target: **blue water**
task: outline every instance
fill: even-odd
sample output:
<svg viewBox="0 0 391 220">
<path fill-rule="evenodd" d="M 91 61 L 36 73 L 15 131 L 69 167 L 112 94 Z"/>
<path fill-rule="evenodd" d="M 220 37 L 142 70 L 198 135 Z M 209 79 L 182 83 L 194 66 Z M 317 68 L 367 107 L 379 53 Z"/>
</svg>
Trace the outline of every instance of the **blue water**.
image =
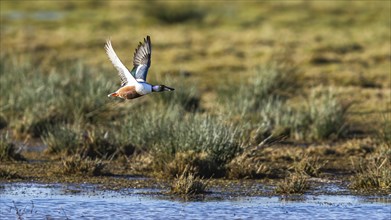
<svg viewBox="0 0 391 220">
<path fill-rule="evenodd" d="M 391 219 L 391 196 L 346 196 L 334 195 L 330 196 L 324 195 L 307 195 L 293 199 L 282 199 L 282 197 L 224 197 L 219 199 L 191 201 L 173 200 L 163 196 L 153 195 L 155 191 L 150 189 L 131 189 L 119 191 L 101 191 L 90 185 L 39 184 L 17 183 L 11 184 L 0 184 L 0 219 L 17 219 L 19 215 L 23 219 L 150 219 L 283 219 Z"/>
</svg>

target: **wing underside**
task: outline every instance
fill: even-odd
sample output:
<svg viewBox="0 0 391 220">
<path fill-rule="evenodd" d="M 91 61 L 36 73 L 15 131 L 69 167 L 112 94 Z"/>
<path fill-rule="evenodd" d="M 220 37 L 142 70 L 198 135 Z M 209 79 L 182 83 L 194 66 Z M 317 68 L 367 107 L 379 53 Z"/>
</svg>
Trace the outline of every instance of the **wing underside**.
<svg viewBox="0 0 391 220">
<path fill-rule="evenodd" d="M 127 68 L 126 68 L 118 57 L 113 48 L 110 40 L 107 40 L 105 47 L 106 52 L 110 60 L 114 66 L 118 71 L 119 75 L 121 79 L 121 86 L 123 86 L 126 84 L 135 84 L 137 83 L 136 79 L 132 75 Z"/>
</svg>

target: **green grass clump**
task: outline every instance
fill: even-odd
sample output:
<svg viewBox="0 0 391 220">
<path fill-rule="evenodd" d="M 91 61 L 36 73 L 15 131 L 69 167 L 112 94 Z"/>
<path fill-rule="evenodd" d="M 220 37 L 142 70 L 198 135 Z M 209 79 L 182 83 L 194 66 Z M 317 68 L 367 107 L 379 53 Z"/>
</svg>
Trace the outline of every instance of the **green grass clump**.
<svg viewBox="0 0 391 220">
<path fill-rule="evenodd" d="M 331 90 L 326 91 L 320 91 L 322 92 L 313 91 L 308 102 L 308 120 L 310 121 L 310 125 L 309 130 L 307 135 L 311 138 L 316 140 L 330 138 L 332 135 L 336 138 L 343 135 L 346 127 L 346 123 L 347 111 L 349 106 L 343 106 L 341 102 L 337 98 L 337 94 Z"/>
<path fill-rule="evenodd" d="M 141 110 L 143 117 L 128 117 L 120 128 L 119 136 L 124 137 L 137 148 L 142 150 L 151 152 L 155 159 L 155 165 L 156 171 L 164 171 L 167 163 L 171 162 L 178 153 L 193 151 L 197 154 L 204 153 L 208 156 L 202 160 L 207 161 L 213 161 L 219 168 L 215 169 L 216 165 L 210 165 L 211 170 L 208 171 L 203 168 L 199 169 L 204 171 L 198 174 L 202 176 L 209 176 L 213 174 L 217 176 L 222 176 L 224 172 L 224 167 L 240 150 L 240 132 L 228 122 L 206 115 L 198 113 L 192 113 L 188 114 L 179 108 L 173 107 L 162 108 L 161 106 L 151 107 Z M 135 115 L 142 114 L 138 112 L 134 112 Z M 172 173 L 174 175 L 181 173 Z"/>
<path fill-rule="evenodd" d="M 127 139 L 122 139 L 117 135 L 109 133 L 108 129 L 104 129 L 97 127 L 87 130 L 81 128 L 73 125 L 65 125 L 63 126 L 55 127 L 43 135 L 42 138 L 43 143 L 47 146 L 46 153 L 53 155 L 72 155 L 77 154 L 83 157 L 87 157 L 93 159 L 97 158 L 110 159 L 122 155 L 128 156 L 134 153 L 136 149 Z"/>
<path fill-rule="evenodd" d="M 208 184 L 209 181 L 203 179 L 199 177 L 197 177 L 192 173 L 189 170 L 189 166 L 187 166 L 181 175 L 176 178 L 173 183 L 171 187 L 170 193 L 180 195 L 194 195 L 199 194 L 206 193 L 206 188 Z"/>
<path fill-rule="evenodd" d="M 39 137 L 54 126 L 61 124 L 74 123 L 80 123 L 84 124 L 100 122 L 104 123 L 106 119 L 113 117 L 113 112 L 109 111 L 112 107 L 104 97 L 112 85 L 102 74 L 96 76 L 94 72 L 86 67 L 80 62 L 64 62 L 62 66 L 58 66 L 49 70 L 42 67 L 34 67 L 29 58 L 13 59 L 5 56 L 1 56 L 4 71 L 0 85 L 6 92 L 3 96 L 0 102 L 1 106 L 0 112 L 9 123 L 9 127 L 14 130 L 16 135 L 21 135 L 25 134 L 35 137 Z"/>
<path fill-rule="evenodd" d="M 290 94 L 297 85 L 297 71 L 292 66 L 272 63 L 271 64 L 259 67 L 255 69 L 254 74 L 249 77 L 250 78 L 249 82 L 243 82 L 238 85 L 238 81 L 233 85 L 228 82 L 226 87 L 222 87 L 219 93 L 221 101 L 225 108 L 229 113 L 242 115 L 262 110 L 263 108 L 276 100 L 283 99 L 290 95 Z"/>
<path fill-rule="evenodd" d="M 184 110 L 187 112 L 198 112 L 202 111 L 201 104 L 201 100 L 200 93 L 196 87 L 186 85 L 189 83 L 186 79 L 182 77 L 182 78 L 175 80 L 168 78 L 164 79 L 165 84 L 176 89 L 174 92 L 167 93 L 163 93 L 153 97 L 152 100 L 158 102 L 167 108 L 174 107 L 174 106 Z"/>
<path fill-rule="evenodd" d="M 312 89 L 306 101 L 302 100 L 298 103 L 293 104 L 289 102 L 289 98 L 296 93 L 298 74 L 298 70 L 291 65 L 279 65 L 275 64 L 257 69 L 251 78 L 251 82 L 240 85 L 229 85 L 223 88 L 219 91 L 222 105 L 229 115 L 233 117 L 241 115 L 241 121 L 238 122 L 239 126 L 243 126 L 242 120 L 250 123 L 243 124 L 251 130 L 257 130 L 255 136 L 265 138 L 272 134 L 276 137 L 279 136 L 284 136 L 299 140 L 322 140 L 333 137 L 337 138 L 343 135 L 346 127 L 346 121 L 347 111 L 349 106 L 344 106 L 338 98 L 336 92 L 332 89 L 327 90 L 323 89 Z"/>
<path fill-rule="evenodd" d="M 290 137 L 297 140 L 322 140 L 341 137 L 346 132 L 347 120 L 347 111 L 349 106 L 344 106 L 337 98 L 336 93 L 331 90 L 313 90 L 307 102 L 298 107 L 290 107 L 285 101 L 277 99 L 270 99 L 256 113 L 258 124 L 254 124 L 253 126 L 257 127 L 257 132 L 261 132 L 258 136 L 266 137 L 270 134 L 277 136 L 281 135 Z"/>
<path fill-rule="evenodd" d="M 50 154 L 62 154 L 64 153 L 68 155 L 76 153 L 79 147 L 79 145 L 81 137 L 80 130 L 70 126 L 71 125 L 63 125 L 65 126 L 61 126 L 54 128 L 42 135 L 42 139 L 43 143 L 47 146 L 46 152 Z"/>
<path fill-rule="evenodd" d="M 306 176 L 301 174 L 300 174 L 295 173 L 291 174 L 278 184 L 275 190 L 276 193 L 281 194 L 303 194 L 309 187 L 309 185 L 308 180 Z"/>
</svg>

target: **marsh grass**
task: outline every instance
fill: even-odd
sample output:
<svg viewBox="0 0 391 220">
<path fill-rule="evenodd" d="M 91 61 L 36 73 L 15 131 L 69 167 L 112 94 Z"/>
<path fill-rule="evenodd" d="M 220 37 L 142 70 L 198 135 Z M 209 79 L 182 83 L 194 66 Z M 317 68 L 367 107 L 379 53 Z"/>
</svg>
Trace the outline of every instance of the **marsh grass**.
<svg viewBox="0 0 391 220">
<path fill-rule="evenodd" d="M 228 164 L 227 165 L 227 171 L 228 169 L 226 176 L 230 179 L 255 179 L 269 177 L 272 173 L 273 172 L 271 168 L 264 162 L 258 157 L 254 156 L 244 153 L 242 153 L 236 157 Z"/>
<path fill-rule="evenodd" d="M 0 161 L 18 161 L 25 160 L 25 159 L 16 148 L 15 144 L 10 140 L 8 133 L 4 133 L 6 134 L 0 134 Z"/>
<path fill-rule="evenodd" d="M 55 128 L 54 128 L 42 135 L 42 139 L 43 143 L 47 146 L 46 152 L 50 154 L 59 154 L 63 153 L 68 154 L 75 154 L 79 146 L 80 139 L 80 135 L 78 132 L 79 129 L 72 128 L 70 125 L 62 125 L 64 126 L 59 126 Z"/>
<path fill-rule="evenodd" d="M 6 168 L 4 169 L 5 168 L 0 168 L 0 179 L 10 180 L 11 179 L 18 179 L 22 177 L 16 173 L 18 172 L 10 170 Z"/>
<path fill-rule="evenodd" d="M 158 95 L 153 97 L 153 102 L 159 102 L 163 107 L 161 108 L 169 108 L 175 106 L 184 110 L 187 112 L 202 112 L 201 101 L 201 95 L 198 89 L 194 85 L 190 86 L 187 85 L 192 83 L 183 77 L 176 79 L 165 77 L 162 81 L 166 82 L 166 84 L 176 89 L 174 92 L 164 93 Z"/>
<path fill-rule="evenodd" d="M 378 139 L 390 148 L 391 148 L 391 113 L 385 113 L 380 117 L 382 118 L 380 130 L 379 128 L 377 134 L 378 135 Z"/>
<path fill-rule="evenodd" d="M 101 75 L 97 76 L 82 63 L 81 62 L 65 63 L 61 66 L 54 68 L 47 72 L 43 69 L 33 67 L 31 63 L 24 58 L 20 60 L 2 57 L 3 67 L 6 74 L 2 75 L 1 88 L 7 91 L 1 100 L 1 112 L 9 123 L 10 128 L 14 129 L 16 134 L 26 134 L 35 137 L 39 137 L 52 127 L 59 124 L 74 123 L 95 123 L 97 120 L 105 122 L 101 119 L 113 117 L 110 113 L 110 106 L 105 99 L 102 99 L 112 85 Z M 61 77 L 67 74 L 67 77 Z"/>
<path fill-rule="evenodd" d="M 249 130 L 253 132 L 253 136 L 258 136 L 261 140 L 271 135 L 278 136 L 286 136 L 298 140 L 323 140 L 331 138 L 335 139 L 343 135 L 346 130 L 347 122 L 347 111 L 351 105 L 344 105 L 337 97 L 337 91 L 332 88 L 314 88 L 310 90 L 309 95 L 302 94 L 303 98 L 293 105 L 288 100 L 298 91 L 296 91 L 299 86 L 297 82 L 299 76 L 297 68 L 289 64 L 272 64 L 261 67 L 255 70 L 250 82 L 236 83 L 236 85 L 229 84 L 219 90 L 220 102 L 231 118 L 239 116 L 245 121 L 250 123 L 245 124 Z M 244 125 L 239 121 L 239 127 Z"/>
<path fill-rule="evenodd" d="M 308 178 L 304 175 L 296 173 L 291 173 L 291 174 L 278 184 L 275 190 L 276 193 L 283 194 L 303 194 L 307 189 L 308 191 L 309 187 Z"/>
<path fill-rule="evenodd" d="M 159 176 L 172 178 L 182 174 L 187 170 L 193 173 L 193 175 L 203 178 L 216 177 L 221 177 L 225 175 L 225 170 L 224 164 L 220 164 L 212 160 L 212 158 L 205 152 L 186 151 L 184 152 L 177 152 L 174 156 L 168 155 L 154 155 L 155 161 L 153 164 L 154 170 L 157 174 Z"/>
<path fill-rule="evenodd" d="M 206 193 L 206 189 L 208 185 L 209 181 L 196 176 L 191 172 L 191 170 L 190 166 L 186 166 L 186 167 L 180 175 L 175 178 L 171 187 L 170 193 L 180 195 L 194 195 L 199 194 Z"/>
<path fill-rule="evenodd" d="M 79 175 L 96 176 L 100 176 L 105 174 L 104 170 L 105 166 L 105 165 L 102 161 L 97 159 L 93 160 L 89 159 L 84 159 L 77 155 L 72 156 L 68 157 L 62 159 L 62 167 L 60 171 L 62 174 L 71 175 Z"/>
<path fill-rule="evenodd" d="M 314 157 L 306 155 L 304 155 L 300 161 L 296 162 L 292 165 L 292 167 L 295 173 L 299 173 L 305 175 L 307 175 L 313 177 L 320 177 L 321 175 L 321 169 L 326 165 L 328 161 L 321 161 L 319 157 L 316 156 Z"/>
<path fill-rule="evenodd" d="M 220 176 L 222 175 L 215 172 L 220 169 L 222 173 L 225 165 L 240 151 L 240 132 L 230 123 L 211 116 L 199 113 L 188 113 L 178 106 L 174 106 L 163 108 L 159 106 L 155 106 L 141 109 L 140 112 L 134 112 L 134 114 L 142 114 L 144 117 L 127 117 L 120 129 L 119 136 L 124 137 L 138 149 L 150 152 L 155 159 L 153 164 L 157 171 L 165 171 L 166 164 L 177 158 L 180 161 L 180 153 L 193 151 L 196 155 L 205 153 L 207 156 L 202 161 L 211 161 L 221 168 L 215 169 L 216 166 L 211 163 L 205 167 L 210 167 L 210 172 L 200 167 L 201 176 L 205 175 L 209 176 L 213 173 Z M 180 174 L 174 172 L 173 175 Z"/>
<path fill-rule="evenodd" d="M 350 188 L 357 190 L 371 190 L 376 189 L 390 191 L 391 189 L 391 152 L 389 147 L 385 146 L 383 151 L 371 156 L 367 158 L 363 158 L 358 162 L 356 174 L 351 178 L 351 183 Z"/>
<path fill-rule="evenodd" d="M 120 156 L 130 156 L 136 151 L 136 147 L 125 139 L 120 139 L 117 135 L 109 133 L 108 130 L 96 127 L 94 129 L 84 130 L 77 126 L 73 125 L 64 125 L 51 129 L 41 137 L 43 142 L 47 147 L 46 152 L 50 155 L 66 155 L 68 156 L 77 154 L 84 158 L 92 158 L 111 159 Z"/>
<path fill-rule="evenodd" d="M 0 132 L 11 131 L 10 143 L 23 139 L 44 141 L 51 159 L 78 157 L 68 164 L 72 173 L 84 173 L 78 167 L 86 166 L 85 170 L 93 170 L 95 159 L 115 160 L 121 158 L 130 163 L 120 168 L 152 176 L 181 177 L 187 166 L 194 178 L 214 177 L 243 178 L 281 178 L 287 170 L 293 172 L 280 187 L 282 193 L 300 191 L 308 176 L 322 176 L 323 161 L 314 156 L 302 158 L 304 148 L 294 147 L 298 144 L 333 143 L 325 157 L 335 157 L 334 169 L 338 170 L 341 161 L 345 166 L 346 156 L 368 156 L 378 153 L 374 146 L 341 146 L 338 141 L 354 143 L 345 133 L 351 127 L 350 106 L 344 104 L 344 98 L 358 101 L 359 105 L 352 106 L 354 111 L 377 112 L 387 111 L 388 105 L 377 105 L 389 100 L 389 33 L 388 29 L 390 4 L 374 3 L 368 9 L 367 4 L 358 2 L 329 4 L 320 2 L 264 3 L 237 3 L 221 7 L 220 3 L 198 2 L 187 3 L 167 2 L 115 1 L 108 3 L 75 2 L 64 4 L 42 1 L 31 4 L 16 4 L 6 1 L 1 3 L 4 14 L 4 33 L 1 37 L 0 69 L 1 73 Z M 125 51 L 147 33 L 153 37 L 153 64 L 149 78 L 153 81 L 156 72 L 173 77 L 156 80 L 177 89 L 173 92 L 150 95 L 130 102 L 117 99 L 109 99 L 105 96 L 118 87 L 118 78 L 103 49 L 104 39 L 116 30 L 122 30 L 113 36 Z M 382 168 L 388 166 L 388 160 L 376 160 L 375 165 L 366 167 L 364 162 L 357 175 L 374 179 L 376 187 L 390 175 Z M 288 146 L 282 148 L 257 150 L 256 155 L 248 155 L 245 149 L 256 148 L 269 137 L 277 142 L 283 139 Z M 49 8 L 65 15 L 56 21 L 29 19 L 29 15 Z M 390 143 L 389 119 L 379 131 L 379 143 Z M 118 46 L 118 52 L 125 65 L 132 58 Z M 361 124 L 379 123 L 378 118 L 364 117 Z M 20 19 L 10 18 L 15 11 L 27 14 Z M 171 73 L 179 70 L 188 73 L 185 79 Z M 363 28 L 369 28 L 371 34 L 362 34 Z M 371 131 L 364 129 L 364 136 L 372 136 Z M 90 22 L 81 22 L 87 13 Z M 10 148 L 3 148 L 6 156 Z M 131 9 L 133 13 L 127 13 L 125 9 Z M 374 177 L 366 173 L 378 173 Z M 287 48 L 280 53 L 278 48 Z M 88 167 L 83 161 L 90 161 Z"/>
<path fill-rule="evenodd" d="M 298 75 L 297 71 L 291 66 L 270 62 L 272 63 L 266 65 L 257 67 L 253 72 L 248 82 L 244 81 L 227 82 L 226 86 L 221 87 L 219 93 L 220 101 L 231 114 L 237 114 L 244 115 L 249 113 L 258 111 L 263 109 L 265 105 L 273 105 L 275 100 L 285 99 L 297 86 L 297 82 L 296 82 Z"/>
<path fill-rule="evenodd" d="M 333 138 L 337 138 L 343 135 L 346 130 L 347 111 L 350 105 L 344 106 L 341 101 L 337 99 L 337 94 L 334 90 L 330 88 L 331 89 L 320 91 L 314 90 L 312 91 L 308 101 L 308 111 L 309 115 L 307 117 L 310 122 L 309 133 L 309 137 L 316 140 L 318 139 Z"/>
</svg>

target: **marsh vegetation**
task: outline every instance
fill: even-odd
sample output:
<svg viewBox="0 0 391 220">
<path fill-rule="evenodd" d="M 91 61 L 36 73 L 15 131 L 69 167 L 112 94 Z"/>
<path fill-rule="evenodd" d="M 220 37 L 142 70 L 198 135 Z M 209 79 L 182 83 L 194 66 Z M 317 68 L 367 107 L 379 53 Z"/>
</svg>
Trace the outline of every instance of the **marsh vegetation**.
<svg viewBox="0 0 391 220">
<path fill-rule="evenodd" d="M 302 193 L 311 187 L 308 178 L 339 179 L 347 182 L 353 190 L 391 192 L 391 149 L 390 108 L 391 100 L 389 2 L 374 2 L 370 7 L 364 2 L 295 2 L 235 3 L 218 8 L 218 3 L 196 2 L 183 4 L 159 1 L 152 8 L 142 2 L 93 1 L 27 4 L 1 1 L 1 43 L 0 66 L 1 75 L 0 124 L 0 181 L 27 179 L 50 181 L 54 177 L 72 175 L 60 181 L 86 181 L 83 176 L 108 178 L 119 175 L 140 175 L 173 181 L 172 189 L 174 193 L 192 194 L 205 191 L 205 179 L 259 179 L 276 185 L 276 193 Z M 148 78 L 151 83 L 159 82 L 175 88 L 173 93 L 154 94 L 130 101 L 112 99 L 105 97 L 119 85 L 119 78 L 103 50 L 105 39 L 111 37 L 113 45 L 123 62 L 130 65 L 136 43 L 147 34 L 151 36 L 153 45 L 152 64 Z M 28 151 L 33 145 L 45 145 L 44 152 Z M 42 15 L 42 7 L 51 13 Z"/>
</svg>

